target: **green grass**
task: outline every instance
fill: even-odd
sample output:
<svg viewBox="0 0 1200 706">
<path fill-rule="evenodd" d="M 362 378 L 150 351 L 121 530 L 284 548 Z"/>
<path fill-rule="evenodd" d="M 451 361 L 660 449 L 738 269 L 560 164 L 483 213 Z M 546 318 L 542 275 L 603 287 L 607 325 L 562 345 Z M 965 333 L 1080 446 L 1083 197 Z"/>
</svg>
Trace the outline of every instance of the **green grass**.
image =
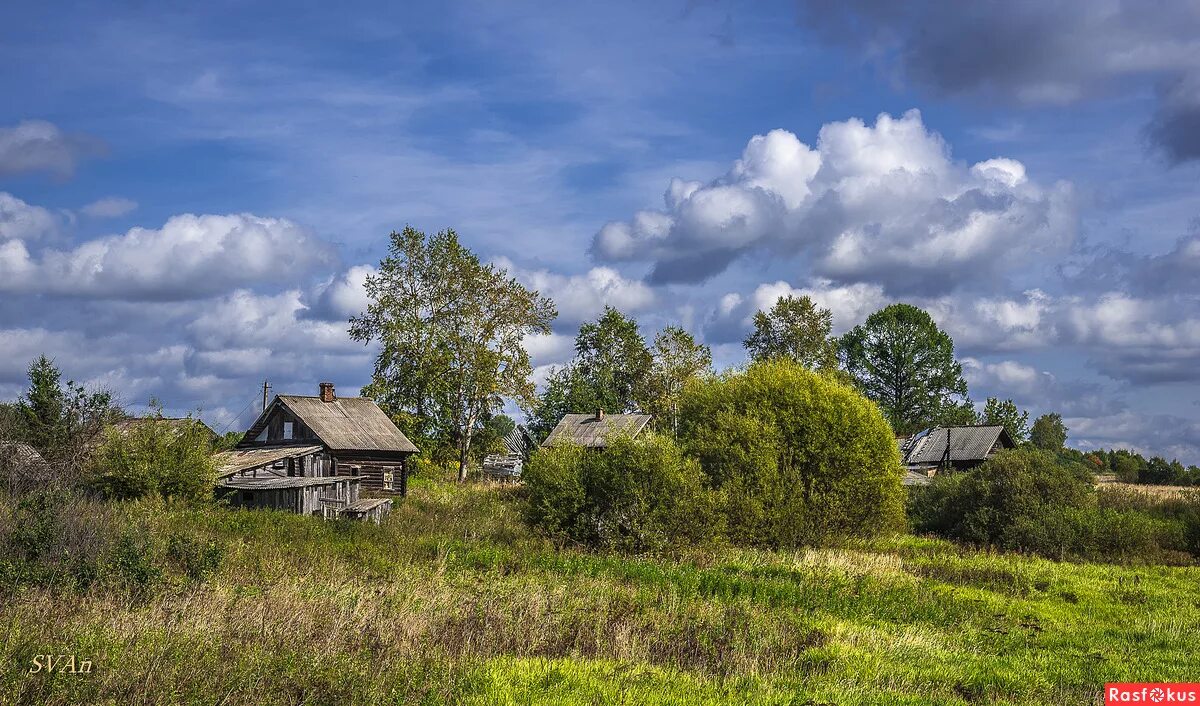
<svg viewBox="0 0 1200 706">
<path fill-rule="evenodd" d="M 140 595 L 100 585 L 82 594 L 63 589 L 21 588 L 3 596 L 0 613 L 0 703 L 443 704 L 1093 704 L 1106 681 L 1187 681 L 1200 672 L 1200 570 L 1192 567 L 1113 567 L 970 551 L 946 542 L 903 536 L 827 549 L 775 552 L 730 548 L 696 548 L 658 556 L 624 556 L 557 547 L 524 528 L 512 490 L 420 484 L 383 527 L 331 523 L 276 513 L 130 506 L 157 538 L 180 531 L 224 543 L 227 556 L 212 579 Z M 26 674 L 34 653 L 85 655 L 95 662 L 91 675 Z"/>
</svg>

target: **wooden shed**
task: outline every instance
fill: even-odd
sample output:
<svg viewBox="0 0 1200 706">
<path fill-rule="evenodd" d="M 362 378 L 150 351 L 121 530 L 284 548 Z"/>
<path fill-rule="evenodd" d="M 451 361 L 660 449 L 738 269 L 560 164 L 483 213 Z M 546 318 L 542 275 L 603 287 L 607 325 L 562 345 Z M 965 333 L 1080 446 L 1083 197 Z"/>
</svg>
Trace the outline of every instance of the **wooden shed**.
<svg viewBox="0 0 1200 706">
<path fill-rule="evenodd" d="M 566 414 L 542 443 L 541 447 L 550 447 L 562 444 L 574 444 L 588 448 L 602 448 L 606 446 L 608 436 L 625 435 L 633 437 L 641 433 L 652 419 L 651 415 L 639 414 L 606 414 L 602 409 L 592 414 Z"/>
<path fill-rule="evenodd" d="M 260 415 L 237 446 L 236 451 L 262 450 L 303 445 L 319 445 L 330 463 L 329 475 L 358 477 L 364 489 L 376 492 L 406 494 L 408 458 L 419 451 L 372 400 L 359 397 L 336 397 L 333 383 L 320 383 L 318 396 L 277 395 Z"/>
</svg>

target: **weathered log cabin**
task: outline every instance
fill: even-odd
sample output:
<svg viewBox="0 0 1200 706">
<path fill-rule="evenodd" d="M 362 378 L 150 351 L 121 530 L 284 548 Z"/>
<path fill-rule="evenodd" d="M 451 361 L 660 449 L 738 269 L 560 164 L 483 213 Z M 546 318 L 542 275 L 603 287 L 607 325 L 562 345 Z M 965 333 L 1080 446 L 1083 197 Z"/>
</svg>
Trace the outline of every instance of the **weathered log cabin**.
<svg viewBox="0 0 1200 706">
<path fill-rule="evenodd" d="M 651 415 L 641 414 L 606 414 L 602 409 L 593 414 L 566 414 L 542 443 L 541 447 L 551 447 L 562 444 L 574 444 L 587 448 L 604 448 L 607 444 L 607 437 L 621 435 L 634 437 L 641 433 L 651 421 Z"/>
<path fill-rule="evenodd" d="M 358 478 L 364 491 L 405 495 L 407 489 L 408 459 L 419 451 L 372 400 L 359 397 L 337 397 L 333 383 L 324 382 L 319 385 L 319 396 L 278 395 L 268 404 L 237 446 L 236 451 L 284 451 L 284 455 L 270 462 L 290 464 L 293 476 L 349 476 Z M 319 446 L 319 452 L 298 452 L 310 446 Z"/>
</svg>

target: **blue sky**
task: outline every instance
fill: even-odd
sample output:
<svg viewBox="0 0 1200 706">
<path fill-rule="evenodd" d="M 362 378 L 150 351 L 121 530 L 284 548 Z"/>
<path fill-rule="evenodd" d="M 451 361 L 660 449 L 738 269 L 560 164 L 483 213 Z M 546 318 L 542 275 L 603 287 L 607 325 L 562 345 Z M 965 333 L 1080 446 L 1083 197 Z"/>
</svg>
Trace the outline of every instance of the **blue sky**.
<svg viewBox="0 0 1200 706">
<path fill-rule="evenodd" d="M 566 359 L 576 326 L 611 302 L 636 316 L 647 332 L 677 321 L 711 343 L 721 364 L 740 363 L 748 316 L 783 293 L 804 292 L 832 308 L 840 331 L 892 300 L 924 305 L 956 339 L 975 400 L 1009 396 L 1035 413 L 1062 410 L 1077 445 L 1128 446 L 1200 463 L 1200 15 L 1195 3 L 991 3 L 861 2 L 467 3 L 404 4 L 64 4 L 0 8 L 0 269 L 0 398 L 19 395 L 27 361 L 44 350 L 74 378 L 113 388 L 132 406 L 157 396 L 173 411 L 198 410 L 218 428 L 239 426 L 264 376 L 280 391 L 304 392 L 324 378 L 354 390 L 368 378 L 372 351 L 345 338 L 345 319 L 362 304 L 361 279 L 384 252 L 387 232 L 409 224 L 430 231 L 453 226 L 469 246 L 555 298 L 562 313 L 554 336 L 529 342 L 540 372 Z"/>
</svg>

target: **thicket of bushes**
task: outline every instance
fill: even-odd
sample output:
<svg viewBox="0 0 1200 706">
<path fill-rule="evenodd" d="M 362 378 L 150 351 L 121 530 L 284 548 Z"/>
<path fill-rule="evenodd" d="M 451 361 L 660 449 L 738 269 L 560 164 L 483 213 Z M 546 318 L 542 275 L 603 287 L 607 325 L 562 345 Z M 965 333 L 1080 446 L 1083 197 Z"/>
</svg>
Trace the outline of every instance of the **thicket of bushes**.
<svg viewBox="0 0 1200 706">
<path fill-rule="evenodd" d="M 216 469 L 212 454 L 212 441 L 206 428 L 199 424 L 179 424 L 163 418 L 160 412 L 144 419 L 137 424 L 124 429 L 108 428 L 101 442 L 91 455 L 86 467 L 86 484 L 110 499 L 134 499 L 155 495 L 167 499 L 207 500 L 211 499 Z"/>
<path fill-rule="evenodd" d="M 698 462 L 685 456 L 671 440 L 649 432 L 641 438 L 617 437 L 608 440 L 608 449 L 598 452 L 571 445 L 543 450 L 534 456 L 524 475 L 527 489 L 529 518 L 536 525 L 553 534 L 587 545 L 636 550 L 665 547 L 673 542 L 710 540 L 720 535 L 719 495 L 708 487 Z"/>
<path fill-rule="evenodd" d="M 224 545 L 194 534 L 174 530 L 162 537 L 154 530 L 153 517 L 163 514 L 163 503 L 153 500 L 130 503 L 108 503 L 73 494 L 39 491 L 18 499 L 0 497 L 0 582 L 0 586 L 41 585 L 86 590 L 97 585 L 147 592 L 166 586 L 203 581 L 218 569 L 225 552 Z"/>
<path fill-rule="evenodd" d="M 679 442 L 653 435 L 635 440 L 613 438 L 602 452 L 570 447 L 539 451 L 525 473 L 532 522 L 547 531 L 589 545 L 638 549 L 719 537 L 743 544 L 787 547 L 822 543 L 834 537 L 875 535 L 904 528 L 904 498 L 897 445 L 878 408 L 845 384 L 789 361 L 773 360 L 752 365 L 748 370 L 692 382 L 683 393 L 679 410 Z"/>
<path fill-rule="evenodd" d="M 1200 493 L 1166 503 L 1151 501 L 1142 494 L 1094 490 L 1092 477 L 1078 468 L 1058 463 L 1054 455 L 1028 447 L 999 453 L 974 470 L 935 477 L 928 486 L 911 489 L 908 512 L 915 531 L 930 533 L 980 546 L 1035 553 L 1052 558 L 1101 561 L 1190 563 L 1193 556 L 1200 556 Z"/>
</svg>

